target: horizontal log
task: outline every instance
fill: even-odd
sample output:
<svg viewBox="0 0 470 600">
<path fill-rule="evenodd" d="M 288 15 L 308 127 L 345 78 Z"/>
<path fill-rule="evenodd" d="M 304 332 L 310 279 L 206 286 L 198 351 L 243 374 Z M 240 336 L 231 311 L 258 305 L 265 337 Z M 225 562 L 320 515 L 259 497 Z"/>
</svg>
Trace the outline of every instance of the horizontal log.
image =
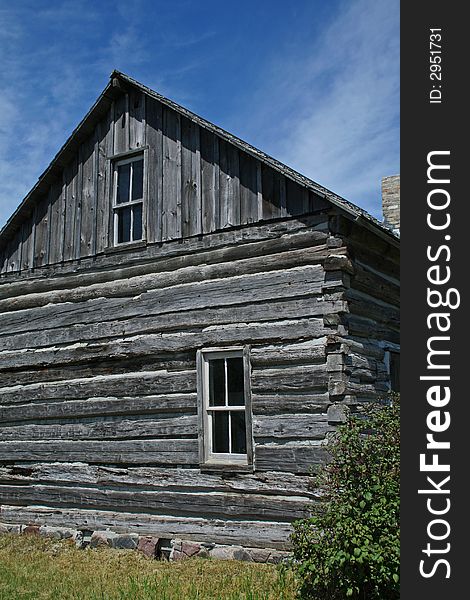
<svg viewBox="0 0 470 600">
<path fill-rule="evenodd" d="M 102 417 L 80 422 L 59 422 L 51 424 L 40 423 L 2 426 L 1 431 L 1 440 L 6 441 L 17 441 L 50 440 L 89 440 L 128 439 L 196 437 L 198 432 L 196 415 L 180 415 L 176 417 L 169 417 L 157 419 L 153 418 L 115 418 L 103 420 Z"/>
<path fill-rule="evenodd" d="M 255 455 L 255 464 L 257 470 L 280 471 L 285 471 L 296 473 L 310 474 L 312 469 L 324 464 L 328 460 L 329 456 L 325 446 L 322 442 L 306 442 L 302 443 L 296 442 L 288 442 L 284 444 L 273 443 L 261 444 L 256 444 Z"/>
<path fill-rule="evenodd" d="M 191 329 L 234 323 L 273 320 L 274 315 L 279 319 L 288 319 L 317 316 L 344 312 L 347 305 L 345 301 L 322 301 L 320 296 L 295 299 L 266 301 L 250 304 L 218 308 L 209 308 L 159 315 L 141 316 L 90 324 L 86 323 L 63 327 L 45 328 L 39 331 L 31 331 L 0 337 L 0 350 L 10 350 L 29 349 L 87 341 L 91 342 L 130 335 Z M 309 356 L 308 348 L 303 348 L 293 355 L 303 362 Z M 287 355 L 282 349 L 272 355 L 273 359 Z M 269 358 L 271 354 L 267 347 L 265 356 Z M 319 348 L 312 348 L 312 352 L 321 352 Z M 316 358 L 313 353 L 310 358 Z"/>
<path fill-rule="evenodd" d="M 112 340 L 108 343 L 76 344 L 69 347 L 60 347 L 43 350 L 8 351 L 0 352 L 0 372 L 15 369 L 53 367 L 60 365 L 86 363 L 96 359 L 125 359 L 156 355 L 162 352 L 195 352 L 198 348 L 247 343 L 255 344 L 264 342 L 274 343 L 286 340 L 298 340 L 322 337 L 332 332 L 331 328 L 324 326 L 322 318 L 305 318 L 307 319 L 285 320 L 272 322 L 250 323 L 208 327 L 197 333 L 152 334 Z M 4 386 L 8 376 L 4 375 L 0 377 L 0 386 Z"/>
<path fill-rule="evenodd" d="M 198 440 L 165 440 L 88 441 L 50 441 L 8 442 L 0 441 L 0 462 L 8 463 L 25 461 L 34 462 L 54 462 L 74 461 L 98 464 L 170 464 L 177 465 L 190 464 L 195 465 L 199 463 L 198 446 Z"/>
<path fill-rule="evenodd" d="M 186 394 L 172 394 L 147 396 L 121 397 L 107 397 L 79 400 L 65 400 L 57 402 L 36 402 L 32 403 L 6 406 L 0 406 L 0 423 L 5 422 L 68 418 L 75 417 L 112 416 L 135 414 L 152 414 L 177 412 L 183 414 L 196 411 L 196 394 L 191 392 Z"/>
<path fill-rule="evenodd" d="M 303 392 L 324 389 L 328 382 L 328 374 L 325 363 L 317 365 L 304 365 L 273 369 L 269 368 L 263 369 L 253 369 L 251 383 L 252 390 L 256 393 L 261 392 Z"/>
<path fill-rule="evenodd" d="M 276 366 L 288 364 L 294 364 L 296 365 L 306 363 L 310 364 L 318 362 L 325 362 L 326 358 L 326 337 L 299 343 L 289 344 L 265 345 L 252 348 L 250 355 L 250 360 L 253 367 L 272 366 Z M 317 302 L 322 308 L 322 314 L 329 312 L 335 312 L 329 310 L 329 304 L 335 304 L 334 308 L 345 308 L 342 302 L 335 303 Z M 311 300 L 306 301 L 311 303 Z"/>
<path fill-rule="evenodd" d="M 325 412 L 330 400 L 329 394 L 326 390 L 322 393 L 318 392 L 302 393 L 284 393 L 280 394 L 276 393 L 252 393 L 252 409 L 254 415 L 268 414 L 275 415 L 282 413 L 318 413 Z"/>
<path fill-rule="evenodd" d="M 74 528 L 80 530 L 103 530 L 110 529 L 118 532 L 135 533 L 142 535 L 154 535 L 161 538 L 175 538 L 192 539 L 197 541 L 227 544 L 239 544 L 253 547 L 286 549 L 290 547 L 289 537 L 292 532 L 291 525 L 286 523 L 246 520 L 239 521 L 223 519 L 181 518 L 108 511 L 100 511 L 77 509 L 57 509 L 37 506 L 25 507 L 2 505 L 0 509 L 0 518 L 5 523 L 23 523 Z"/>
<path fill-rule="evenodd" d="M 197 491 L 201 492 L 210 491 L 250 494 L 302 496 L 312 500 L 318 499 L 319 495 L 312 487 L 311 477 L 278 472 L 248 473 L 205 473 L 197 469 L 164 467 L 110 467 L 77 463 L 36 463 L 23 465 L 0 466 L 0 483 L 10 485 L 23 485 L 35 483 L 65 485 L 90 485 L 121 489 L 127 485 L 138 491 L 142 489 L 148 491 L 156 490 Z"/>
<path fill-rule="evenodd" d="M 320 294 L 322 290 L 324 274 L 321 264 L 263 273 L 175 285 L 135 295 L 131 298 L 112 297 L 108 298 L 101 297 L 91 300 L 53 304 L 33 309 L 4 313 L 0 315 L 0 327 L 3 335 L 45 329 L 73 326 L 82 323 L 101 323 L 111 320 L 142 317 L 221 306 L 229 306 L 278 299 Z"/>
<path fill-rule="evenodd" d="M 330 255 L 332 251 L 323 245 L 310 247 L 257 257 L 249 257 L 217 264 L 210 263 L 200 265 L 161 271 L 156 269 L 147 274 L 125 277 L 126 270 L 116 270 L 114 278 L 100 283 L 88 283 L 81 278 L 70 279 L 70 288 L 53 289 L 43 292 L 26 294 L 25 290 L 17 289 L 18 295 L 0 300 L 0 311 L 13 311 L 44 306 L 53 303 L 77 302 L 104 297 L 132 297 L 150 290 L 165 288 L 183 284 L 193 284 L 218 279 L 222 279 L 251 274 L 256 274 L 306 265 L 321 265 Z"/>
<path fill-rule="evenodd" d="M 24 403 L 33 401 L 79 399 L 113 396 L 137 396 L 172 393 L 177 392 L 191 392 L 196 391 L 196 371 L 169 372 L 165 371 L 129 373 L 123 375 L 99 376 L 65 381 L 44 383 L 0 388 L 0 397 L 3 405 Z"/>
<path fill-rule="evenodd" d="M 267 496 L 251 494 L 206 491 L 202 492 L 180 491 L 152 491 L 136 490 L 129 486 L 122 490 L 79 486 L 79 487 L 34 484 L 12 486 L 0 485 L 0 503 L 12 505 L 37 505 L 57 508 L 70 507 L 99 510 L 128 511 L 151 514 L 187 517 L 221 518 L 236 519 L 250 518 L 256 520 L 271 520 L 289 522 L 305 515 L 308 499 L 301 496 L 281 497 L 273 495 Z"/>
<path fill-rule="evenodd" d="M 272 416 L 255 416 L 253 419 L 253 432 L 256 444 L 268 438 L 272 441 L 278 439 L 301 440 L 305 439 L 312 440 L 323 440 L 328 432 L 334 431 L 334 428 L 328 424 L 328 419 L 326 414 L 280 414 Z"/>
<path fill-rule="evenodd" d="M 22 281 L 3 282 L 0 286 L 0 299 L 49 292 L 56 290 L 64 290 L 133 278 L 156 273 L 162 273 L 204 265 L 214 265 L 238 261 L 248 258 L 264 257 L 273 254 L 279 255 L 286 252 L 316 247 L 319 252 L 326 250 L 327 233 L 307 229 L 302 231 L 283 236 L 279 238 L 214 249 L 209 249 L 201 252 L 170 257 L 154 258 L 153 260 L 126 267 L 121 264 L 109 269 L 109 264 L 100 269 L 96 270 L 93 265 L 82 272 L 61 275 L 58 269 L 46 276 L 38 277 L 30 273 L 26 279 L 23 275 Z"/>
</svg>

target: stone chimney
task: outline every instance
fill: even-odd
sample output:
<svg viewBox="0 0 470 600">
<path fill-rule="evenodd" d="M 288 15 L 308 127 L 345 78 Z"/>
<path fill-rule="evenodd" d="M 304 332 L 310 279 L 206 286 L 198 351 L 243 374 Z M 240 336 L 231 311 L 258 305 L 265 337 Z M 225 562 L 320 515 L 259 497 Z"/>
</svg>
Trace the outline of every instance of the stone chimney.
<svg viewBox="0 0 470 600">
<path fill-rule="evenodd" d="M 395 175 L 391 176 L 385 177 L 382 180 L 382 202 L 383 218 L 384 224 L 392 229 L 396 233 L 400 233 L 400 175 Z"/>
</svg>

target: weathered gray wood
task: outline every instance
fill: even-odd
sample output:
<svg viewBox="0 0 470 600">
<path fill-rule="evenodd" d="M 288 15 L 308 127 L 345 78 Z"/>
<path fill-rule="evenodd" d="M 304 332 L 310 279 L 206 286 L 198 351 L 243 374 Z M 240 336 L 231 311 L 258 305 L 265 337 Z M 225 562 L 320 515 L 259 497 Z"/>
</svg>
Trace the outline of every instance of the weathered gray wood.
<svg viewBox="0 0 470 600">
<path fill-rule="evenodd" d="M 297 414 L 260 415 L 256 416 L 253 420 L 253 433 L 256 443 L 263 441 L 287 440 L 323 440 L 328 432 L 334 431 L 334 427 L 328 425 L 328 419 L 326 414 Z"/>
<path fill-rule="evenodd" d="M 146 140 L 149 146 L 148 157 L 148 185 L 147 208 L 147 240 L 150 242 L 160 242 L 162 238 L 163 184 L 163 154 L 162 137 L 163 121 L 162 104 L 152 99 L 146 98 Z"/>
<path fill-rule="evenodd" d="M 106 511 L 81 510 L 74 508 L 52 509 L 44 507 L 27 507 L 13 506 L 5 504 L 1 508 L 0 514 L 3 521 L 11 523 L 49 524 L 55 526 L 63 526 L 88 530 L 102 530 L 111 529 L 117 531 L 155 535 L 162 538 L 182 538 L 227 544 L 239 544 L 248 546 L 286 549 L 290 547 L 289 539 L 292 529 L 289 523 L 248 520 L 243 521 L 219 519 L 187 518 L 183 519 L 176 517 Z"/>
<path fill-rule="evenodd" d="M 255 493 L 267 496 L 301 496 L 306 500 L 317 500 L 319 496 L 318 491 L 313 488 L 311 479 L 307 476 L 295 475 L 290 473 L 272 472 L 265 472 L 261 475 L 248 473 L 205 473 L 199 469 L 163 467 L 111 467 L 78 463 L 37 463 L 11 466 L 0 466 L 0 484 L 21 485 L 38 483 L 114 487 L 130 486 L 137 492 L 139 488 L 149 491 L 155 490 L 178 491 L 246 493 Z"/>
<path fill-rule="evenodd" d="M 257 168 L 258 164 L 256 160 L 242 152 L 240 155 L 240 223 L 245 224 L 252 223 L 258 221 L 258 185 Z"/>
<path fill-rule="evenodd" d="M 324 261 L 325 257 L 329 255 L 329 251 L 324 243 L 327 238 L 323 232 L 304 230 L 275 240 L 270 239 L 263 241 L 218 248 L 199 253 L 156 259 L 131 266 L 99 270 L 86 271 L 82 273 L 63 275 L 59 277 L 56 273 L 51 273 L 51 277 L 31 278 L 23 281 L 5 282 L 0 287 L 0 299 L 18 296 L 25 296 L 53 290 L 70 289 L 95 284 L 129 279 L 136 276 L 175 270 L 188 267 L 208 264 L 212 265 L 250 258 L 261 257 L 284 252 L 301 250 L 308 247 L 312 253 L 325 252 L 325 256 L 319 255 L 309 256 L 310 264 L 317 264 Z M 263 270 L 263 264 L 260 260 L 251 262 L 259 265 L 256 271 Z M 250 269 L 248 261 L 247 269 L 239 272 L 255 272 L 254 267 Z M 8 309 L 14 309 L 14 304 L 8 303 Z M 300 267 L 302 258 L 298 258 Z M 300 257 L 301 252 L 294 255 Z M 284 255 L 288 260 L 290 255 Z M 271 261 L 267 259 L 267 266 Z"/>
<path fill-rule="evenodd" d="M 44 506 L 65 507 L 79 506 L 85 509 L 125 511 L 132 502 L 134 510 L 146 513 L 170 516 L 241 519 L 246 518 L 275 521 L 281 519 L 288 522 L 306 516 L 306 497 L 295 496 L 288 499 L 272 495 L 268 498 L 251 494 L 238 494 L 211 492 L 153 491 L 149 492 L 141 489 L 137 492 L 128 485 L 126 490 L 98 489 L 82 486 L 74 488 L 35 484 L 31 486 L 0 486 L 0 502 L 5 501 L 12 504 L 36 504 Z"/>
<path fill-rule="evenodd" d="M 259 342 L 272 343 L 285 340 L 310 339 L 323 336 L 331 332 L 330 328 L 325 328 L 322 318 L 308 318 L 260 323 L 235 324 L 211 327 L 196 333 L 158 334 L 131 337 L 123 340 L 117 339 L 102 343 L 72 345 L 71 347 L 61 347 L 34 351 L 0 353 L 0 371 L 32 367 L 48 367 L 85 362 L 105 356 L 109 359 L 118 359 L 142 356 L 170 351 L 177 352 L 195 350 L 200 347 Z"/>
<path fill-rule="evenodd" d="M 216 230 L 220 219 L 219 185 L 219 146 L 218 137 L 204 129 L 200 130 L 201 175 L 202 227 L 204 233 L 212 232 Z"/>
<path fill-rule="evenodd" d="M 89 256 L 95 254 L 96 220 L 96 200 L 95 181 L 96 177 L 95 170 L 96 166 L 95 149 L 95 137 L 92 135 L 82 144 L 81 159 L 82 168 L 81 173 L 81 208 L 80 251 L 80 256 Z"/>
<path fill-rule="evenodd" d="M 253 415 L 277 415 L 281 413 L 301 413 L 306 412 L 312 414 L 325 412 L 329 404 L 331 403 L 329 394 L 327 390 L 318 392 L 308 392 L 304 393 L 302 389 L 297 393 L 252 393 L 252 399 Z"/>
<path fill-rule="evenodd" d="M 141 91 L 132 89 L 129 93 L 129 149 L 136 149 L 145 145 L 145 134 L 146 130 L 145 123 L 145 96 Z"/>
<path fill-rule="evenodd" d="M 3 404 L 16 404 L 34 401 L 49 400 L 61 401 L 62 400 L 111 396 L 132 396 L 162 394 L 177 392 L 191 392 L 196 390 L 196 377 L 194 371 L 171 372 L 165 371 L 156 371 L 154 372 L 145 372 L 129 373 L 122 375 L 99 376 L 58 382 L 51 382 L 21 386 L 5 387 L 0 388 L 0 396 Z"/>
<path fill-rule="evenodd" d="M 181 209 L 182 204 L 181 191 L 181 123 L 180 115 L 164 107 L 163 114 L 163 194 L 162 217 L 162 240 L 168 240 L 181 237 L 182 216 Z"/>
<path fill-rule="evenodd" d="M 313 468 L 325 463 L 328 459 L 328 454 L 325 446 L 318 442 L 304 442 L 304 444 L 297 442 L 288 442 L 284 444 L 272 443 L 264 444 L 256 444 L 255 462 L 257 470 L 271 470 L 286 471 L 294 473 L 300 473 L 309 474 Z"/>
<path fill-rule="evenodd" d="M 239 172 L 239 154 L 236 148 L 219 139 L 219 187 L 220 201 L 219 228 L 223 228 L 232 227 L 240 224 L 240 195 Z"/>
<path fill-rule="evenodd" d="M 63 420 L 55 423 L 28 424 L 14 425 L 2 426 L 2 441 L 19 441 L 23 440 L 27 443 L 36 440 L 87 440 L 128 439 L 136 438 L 141 439 L 172 438 L 189 437 L 197 435 L 196 415 L 181 415 L 174 417 L 155 418 L 153 415 L 145 416 L 130 416 L 126 418 L 121 417 L 115 418 L 109 417 L 105 420 L 97 419 L 68 422 Z"/>
<path fill-rule="evenodd" d="M 78 202 L 78 190 L 77 186 L 78 172 L 78 162 L 75 158 L 64 170 L 65 200 L 65 221 L 64 244 L 64 261 L 76 258 L 75 253 L 76 236 L 75 226 L 76 222 L 79 217 Z"/>
<path fill-rule="evenodd" d="M 128 94 L 121 94 L 116 100 L 114 104 L 114 155 L 129 151 L 129 103 Z"/>
<path fill-rule="evenodd" d="M 181 124 L 181 167 L 182 173 L 181 177 L 182 189 L 181 193 L 182 203 L 182 228 L 181 233 L 183 237 L 187 237 L 202 234 L 202 215 L 201 192 L 201 169 L 200 136 L 199 126 L 187 119 L 182 119 Z"/>
<path fill-rule="evenodd" d="M 217 268 L 205 267 L 185 273 L 178 272 L 144 277 L 143 283 L 138 277 L 134 282 L 125 281 L 48 294 L 51 303 L 39 308 L 26 310 L 20 314 L 10 313 L 3 313 L 0 318 L 2 330 L 6 333 L 13 324 L 20 324 L 27 320 L 29 324 L 27 330 L 31 330 L 35 322 L 44 327 L 53 320 L 55 327 L 83 322 L 103 322 L 108 314 L 113 319 L 139 315 L 144 316 L 149 309 L 154 313 L 172 312 L 216 306 L 223 306 L 277 298 L 292 297 L 296 292 L 300 296 L 319 294 L 324 286 L 324 273 L 321 265 L 304 266 L 283 270 L 274 270 L 263 273 L 256 272 L 245 275 L 232 275 L 239 265 L 233 262 L 228 271 L 217 273 Z M 181 285 L 175 285 L 179 275 L 182 281 Z M 266 258 L 266 262 L 271 261 L 275 267 L 275 260 Z M 0 305 L 9 303 L 13 301 L 0 301 Z M 134 295 L 147 291 L 142 297 Z M 20 326 L 13 331 L 25 330 Z M 217 275 L 214 279 L 210 278 L 210 274 Z"/>
<path fill-rule="evenodd" d="M 26 444 L 22 442 L 6 442 L 0 441 L 0 462 L 10 463 L 18 461 L 49 462 L 61 461 L 82 462 L 106 464 L 170 464 L 177 465 L 190 464 L 194 465 L 198 464 L 197 440 L 172 440 L 168 439 L 158 440 L 147 440 L 141 440 L 69 441 L 31 441 Z"/>
<path fill-rule="evenodd" d="M 22 231 L 22 242 L 21 265 L 20 264 L 21 271 L 27 271 L 32 268 L 34 257 L 34 247 L 35 225 L 34 219 L 31 216 L 23 222 Z"/>
<path fill-rule="evenodd" d="M 100 253 L 107 247 L 109 242 L 110 198 L 110 187 L 111 169 L 107 158 L 113 154 L 113 136 L 114 132 L 113 117 L 113 106 L 108 111 L 105 118 L 97 125 L 96 135 L 98 142 L 96 162 L 96 190 L 96 252 Z"/>
<path fill-rule="evenodd" d="M 48 240 L 49 200 L 47 196 L 42 198 L 40 202 L 37 205 L 36 218 L 34 256 L 34 266 L 41 266 L 48 263 Z"/>
<path fill-rule="evenodd" d="M 287 368 L 254 369 L 252 373 L 252 388 L 254 393 L 262 392 L 293 393 L 300 391 L 311 391 L 324 389 L 328 381 L 328 374 L 326 364 L 319 364 L 315 365 L 311 365 L 291 366 Z"/>
<path fill-rule="evenodd" d="M 42 402 L 35 401 L 29 404 L 6 405 L 0 406 L 0 423 L 22 421 L 40 421 L 46 419 L 73 418 L 98 416 L 119 416 L 131 414 L 162 414 L 176 412 L 182 416 L 189 412 L 196 412 L 196 393 L 174 394 L 139 396 L 141 395 L 125 396 L 119 394 L 114 397 L 97 397 L 78 400 L 71 399 L 69 396 L 58 402 L 46 400 Z"/>
</svg>

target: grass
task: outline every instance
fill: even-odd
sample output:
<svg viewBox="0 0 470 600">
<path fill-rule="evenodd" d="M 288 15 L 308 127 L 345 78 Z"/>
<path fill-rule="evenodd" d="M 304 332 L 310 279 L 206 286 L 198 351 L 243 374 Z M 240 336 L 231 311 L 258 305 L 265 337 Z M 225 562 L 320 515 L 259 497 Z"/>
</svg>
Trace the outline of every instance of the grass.
<svg viewBox="0 0 470 600">
<path fill-rule="evenodd" d="M 296 584 L 291 571 L 286 567 L 277 567 L 273 565 L 195 558 L 173 563 L 151 560 L 134 551 L 116 550 L 103 548 L 79 550 L 70 542 L 53 540 L 32 535 L 5 535 L 0 535 L 0 600 L 212 600 L 293 600 L 296 596 Z"/>
</svg>

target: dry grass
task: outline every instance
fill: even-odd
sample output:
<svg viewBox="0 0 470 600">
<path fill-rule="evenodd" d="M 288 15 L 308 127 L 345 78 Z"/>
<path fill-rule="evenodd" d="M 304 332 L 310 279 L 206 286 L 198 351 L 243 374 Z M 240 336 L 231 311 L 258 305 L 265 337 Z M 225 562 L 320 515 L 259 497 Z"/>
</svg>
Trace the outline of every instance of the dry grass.
<svg viewBox="0 0 470 600">
<path fill-rule="evenodd" d="M 293 600 L 296 596 L 296 586 L 291 572 L 287 569 L 269 565 L 196 558 L 174 563 L 151 560 L 137 552 L 106 549 L 79 550 L 71 543 L 47 539 L 31 535 L 0 535 L 0 600 L 201 600 Z"/>
</svg>

